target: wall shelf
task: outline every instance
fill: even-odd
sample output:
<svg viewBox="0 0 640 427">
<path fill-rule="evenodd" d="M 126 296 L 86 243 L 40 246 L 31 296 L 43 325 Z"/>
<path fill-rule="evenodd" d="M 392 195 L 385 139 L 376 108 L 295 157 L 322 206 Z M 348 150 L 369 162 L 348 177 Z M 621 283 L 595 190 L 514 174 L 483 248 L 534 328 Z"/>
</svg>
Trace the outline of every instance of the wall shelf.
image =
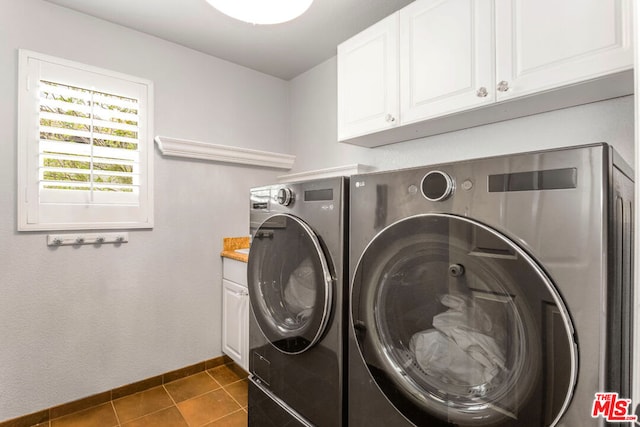
<svg viewBox="0 0 640 427">
<path fill-rule="evenodd" d="M 163 136 L 156 136 L 154 139 L 163 155 L 211 161 L 258 166 L 280 169 L 291 169 L 295 160 L 295 156 L 293 155 L 256 150 L 215 144 L 204 142 L 181 139 Z"/>
<path fill-rule="evenodd" d="M 375 169 L 372 166 L 360 164 L 349 164 L 351 165 L 346 165 L 322 169 L 298 173 L 282 175 L 277 178 L 280 183 L 289 182 L 305 181 L 315 179 L 319 179 L 338 176 L 349 176 L 369 172 Z"/>
</svg>

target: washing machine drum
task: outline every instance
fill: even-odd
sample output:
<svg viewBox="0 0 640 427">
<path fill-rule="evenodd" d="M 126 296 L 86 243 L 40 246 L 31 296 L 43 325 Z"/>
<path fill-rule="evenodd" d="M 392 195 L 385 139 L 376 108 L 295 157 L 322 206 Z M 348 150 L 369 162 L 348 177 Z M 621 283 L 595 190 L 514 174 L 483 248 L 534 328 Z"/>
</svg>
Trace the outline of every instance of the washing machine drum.
<svg viewBox="0 0 640 427">
<path fill-rule="evenodd" d="M 534 425 L 554 425 L 569 403 L 576 377 L 577 357 L 570 318 L 560 296 L 543 270 L 517 245 L 495 231 L 473 220 L 457 216 L 433 214 L 411 217 L 387 227 L 372 240 L 357 264 L 352 291 L 352 323 L 360 352 L 373 379 L 395 408 L 416 425 L 500 426 L 533 425 L 530 420 L 539 419 Z"/>
<path fill-rule="evenodd" d="M 330 264 L 317 234 L 302 220 L 294 216 L 286 214 L 276 214 L 265 220 L 255 233 L 248 262 L 248 282 L 250 301 L 257 323 L 262 333 L 272 345 L 282 352 L 289 354 L 299 354 L 309 349 L 321 339 L 326 328 L 330 317 L 333 297 L 333 277 Z"/>
</svg>

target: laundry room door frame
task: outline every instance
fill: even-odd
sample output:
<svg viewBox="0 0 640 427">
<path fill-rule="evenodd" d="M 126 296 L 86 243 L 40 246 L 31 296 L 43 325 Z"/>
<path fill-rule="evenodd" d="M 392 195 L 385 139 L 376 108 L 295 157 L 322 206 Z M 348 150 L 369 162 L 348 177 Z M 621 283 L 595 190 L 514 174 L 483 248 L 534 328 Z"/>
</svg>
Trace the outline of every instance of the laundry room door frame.
<svg viewBox="0 0 640 427">
<path fill-rule="evenodd" d="M 640 97 L 638 96 L 640 88 L 640 79 L 638 71 L 640 70 L 640 30 L 638 27 L 640 24 L 640 6 L 634 4 L 633 34 L 634 40 L 633 44 L 634 48 L 634 134 L 635 144 L 634 142 L 635 197 L 636 203 L 640 200 L 640 156 L 640 133 L 639 129 L 640 125 Z M 633 408 L 637 408 L 640 412 L 640 369 L 637 368 L 640 364 L 640 292 L 638 289 L 638 283 L 640 283 L 640 246 L 637 232 L 636 231 L 634 245 L 634 331 L 633 356 L 634 360 L 632 366 L 636 367 L 632 374 L 633 375 L 632 390 Z M 634 221 L 636 225 L 640 223 L 640 211 L 636 204 Z"/>
</svg>

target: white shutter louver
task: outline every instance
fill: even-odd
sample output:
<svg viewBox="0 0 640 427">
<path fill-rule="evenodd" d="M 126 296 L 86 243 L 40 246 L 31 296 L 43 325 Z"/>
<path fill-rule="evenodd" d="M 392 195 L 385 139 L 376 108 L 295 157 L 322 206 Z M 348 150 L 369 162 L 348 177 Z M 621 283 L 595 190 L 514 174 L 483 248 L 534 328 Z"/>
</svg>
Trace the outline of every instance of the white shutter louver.
<svg viewBox="0 0 640 427">
<path fill-rule="evenodd" d="M 40 162 L 39 185 L 40 196 L 43 203 L 76 200 L 82 203 L 135 203 L 139 192 L 139 176 L 138 101 L 134 99 L 41 80 L 40 85 Z M 70 191 L 81 191 L 85 194 L 69 195 Z"/>
</svg>

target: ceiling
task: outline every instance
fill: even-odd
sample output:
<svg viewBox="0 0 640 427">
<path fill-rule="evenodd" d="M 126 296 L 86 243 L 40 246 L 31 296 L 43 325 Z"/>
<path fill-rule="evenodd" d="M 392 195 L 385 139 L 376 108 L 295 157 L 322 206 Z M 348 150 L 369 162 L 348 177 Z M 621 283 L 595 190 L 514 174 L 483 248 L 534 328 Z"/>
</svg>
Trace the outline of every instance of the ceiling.
<svg viewBox="0 0 640 427">
<path fill-rule="evenodd" d="M 288 80 L 334 56 L 338 44 L 414 0 L 315 0 L 307 12 L 295 21 L 274 25 L 255 25 L 241 22 L 220 13 L 203 0 L 46 0 L 53 3 L 149 34 L 264 73 Z"/>
</svg>

